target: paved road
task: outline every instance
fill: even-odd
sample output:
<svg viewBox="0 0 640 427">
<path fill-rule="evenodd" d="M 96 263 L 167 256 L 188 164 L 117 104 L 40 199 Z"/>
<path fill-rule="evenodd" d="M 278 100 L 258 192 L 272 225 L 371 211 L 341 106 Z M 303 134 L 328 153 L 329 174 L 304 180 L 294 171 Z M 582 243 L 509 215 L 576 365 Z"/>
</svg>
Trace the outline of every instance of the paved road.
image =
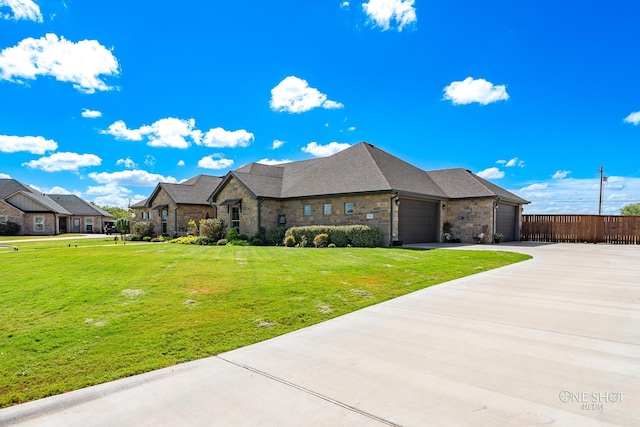
<svg viewBox="0 0 640 427">
<path fill-rule="evenodd" d="M 214 357 L 1 410 L 0 425 L 49 426 L 156 426 L 160 425 L 327 426 L 428 426 L 514 426 L 548 424 L 567 426 L 640 426 L 640 248 L 631 246 L 554 244 L 544 245 L 500 245 L 500 249 L 518 250 L 535 256 L 532 260 L 442 284 L 299 331 Z M 494 249 L 498 247 L 452 245 L 447 248 Z"/>
</svg>

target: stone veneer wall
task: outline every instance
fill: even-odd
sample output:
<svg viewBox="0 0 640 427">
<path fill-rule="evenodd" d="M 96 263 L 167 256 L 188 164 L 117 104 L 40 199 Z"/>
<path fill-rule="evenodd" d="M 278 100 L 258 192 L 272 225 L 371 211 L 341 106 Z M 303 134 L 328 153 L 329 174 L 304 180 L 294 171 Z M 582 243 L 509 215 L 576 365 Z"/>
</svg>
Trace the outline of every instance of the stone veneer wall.
<svg viewBox="0 0 640 427">
<path fill-rule="evenodd" d="M 446 208 L 442 213 L 441 234 L 440 239 L 442 239 L 442 225 L 447 221 L 452 224 L 452 233 L 455 238 L 460 238 L 463 243 L 472 243 L 474 233 L 480 233 L 483 225 L 489 225 L 488 236 L 485 240 L 487 243 L 492 241 L 494 213 L 494 199 L 487 198 L 479 199 L 450 200 L 445 202 Z"/>
<path fill-rule="evenodd" d="M 52 213 L 25 213 L 23 219 L 21 223 L 21 229 L 20 234 L 31 235 L 56 235 L 57 223 L 56 225 L 57 220 L 56 215 Z M 35 227 L 34 222 L 35 217 L 44 217 L 44 231 L 35 231 Z"/>
<path fill-rule="evenodd" d="M 21 227 L 18 235 L 22 235 L 25 234 L 23 220 L 23 212 L 20 210 L 9 204 L 3 200 L 0 200 L 0 216 L 6 217 L 6 220 L 12 222 L 19 224 Z"/>
<path fill-rule="evenodd" d="M 216 203 L 217 207 L 216 212 L 217 218 L 223 219 L 228 230 L 231 226 L 231 206 L 220 206 L 225 200 L 234 199 L 242 199 L 241 205 L 239 233 L 251 236 L 258 232 L 258 202 L 246 188 L 245 186 L 236 179 L 232 177 L 219 194 L 216 199 Z M 261 226 L 264 227 L 263 223 Z"/>
</svg>

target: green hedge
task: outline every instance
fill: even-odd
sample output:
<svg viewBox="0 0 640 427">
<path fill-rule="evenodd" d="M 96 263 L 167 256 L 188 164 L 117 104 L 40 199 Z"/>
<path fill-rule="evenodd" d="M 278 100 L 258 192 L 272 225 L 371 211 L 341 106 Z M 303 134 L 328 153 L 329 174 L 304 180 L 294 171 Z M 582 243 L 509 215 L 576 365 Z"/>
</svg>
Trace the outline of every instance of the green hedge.
<svg viewBox="0 0 640 427">
<path fill-rule="evenodd" d="M 320 234 L 328 234 L 328 243 L 332 243 L 339 247 L 344 247 L 350 245 L 356 247 L 375 247 L 380 245 L 381 235 L 378 228 L 362 225 L 336 226 L 317 226 L 305 226 L 289 228 L 286 232 L 286 236 L 293 236 L 297 242 L 301 241 L 303 237 L 309 242 L 313 242 L 315 237 Z"/>
</svg>

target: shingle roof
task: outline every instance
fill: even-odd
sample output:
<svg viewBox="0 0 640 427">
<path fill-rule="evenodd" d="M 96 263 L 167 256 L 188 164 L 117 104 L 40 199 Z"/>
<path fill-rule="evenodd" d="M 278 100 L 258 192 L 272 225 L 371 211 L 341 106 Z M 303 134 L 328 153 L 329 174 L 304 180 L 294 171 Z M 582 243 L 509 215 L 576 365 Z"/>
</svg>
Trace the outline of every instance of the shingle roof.
<svg viewBox="0 0 640 427">
<path fill-rule="evenodd" d="M 496 197 L 516 203 L 528 203 L 527 201 L 461 168 L 432 171 L 425 171 L 367 143 L 360 143 L 329 157 L 277 165 L 250 164 L 229 173 L 227 178 L 234 177 L 240 181 L 257 197 L 284 198 L 384 191 L 395 191 L 401 193 L 418 195 L 442 200 L 460 198 Z"/>
<path fill-rule="evenodd" d="M 152 203 L 154 198 L 161 189 L 164 189 L 174 203 L 179 204 L 209 205 L 208 198 L 216 187 L 222 182 L 222 177 L 201 174 L 194 177 L 179 184 L 165 183 L 159 183 L 154 190 L 151 196 L 145 200 L 132 205 L 132 207 L 143 207 L 148 206 Z"/>
<path fill-rule="evenodd" d="M 0 198 L 4 199 L 17 191 L 34 192 L 34 189 L 30 187 L 25 185 L 14 179 L 0 179 Z"/>
<path fill-rule="evenodd" d="M 43 210 L 37 209 L 29 209 L 19 208 L 24 212 L 35 212 L 50 211 L 56 213 L 70 215 L 71 213 L 59 204 L 53 200 L 49 198 L 46 194 L 40 193 L 33 191 L 26 191 L 20 190 L 5 198 L 5 200 L 12 205 L 16 204 L 16 202 L 11 203 L 11 199 L 19 194 L 20 194 L 35 201 L 44 208 Z"/>
<path fill-rule="evenodd" d="M 95 216 L 114 217 L 111 214 L 85 201 L 76 195 L 70 194 L 48 194 L 47 196 L 54 201 L 70 212 L 74 215 L 83 216 Z"/>
</svg>

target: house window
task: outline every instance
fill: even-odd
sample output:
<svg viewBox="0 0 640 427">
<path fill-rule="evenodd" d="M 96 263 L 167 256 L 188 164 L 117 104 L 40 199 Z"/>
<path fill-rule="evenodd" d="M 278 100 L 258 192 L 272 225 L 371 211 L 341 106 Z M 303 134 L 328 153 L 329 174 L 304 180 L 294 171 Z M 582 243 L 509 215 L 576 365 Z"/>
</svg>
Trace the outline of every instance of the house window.
<svg viewBox="0 0 640 427">
<path fill-rule="evenodd" d="M 354 210 L 354 203 L 350 202 L 346 202 L 344 208 L 345 206 L 345 214 L 353 214 Z"/>
<path fill-rule="evenodd" d="M 303 209 L 304 215 L 311 215 L 311 206 L 310 204 L 306 204 Z"/>
<path fill-rule="evenodd" d="M 6 216 L 0 216 L 0 224 L 6 224 L 7 222 Z"/>
<path fill-rule="evenodd" d="M 34 231 L 37 232 L 44 232 L 44 217 L 40 216 L 36 216 L 35 218 L 34 216 Z"/>
<path fill-rule="evenodd" d="M 323 214 L 326 215 L 330 215 L 332 212 L 332 205 L 329 203 L 325 203 L 323 207 Z"/>
<path fill-rule="evenodd" d="M 86 218 L 85 221 L 86 231 L 88 232 L 92 232 L 93 230 L 93 218 Z"/>
<path fill-rule="evenodd" d="M 152 219 L 152 213 L 150 210 L 147 214 L 147 217 L 149 220 Z"/>
<path fill-rule="evenodd" d="M 240 227 L 240 208 L 236 206 L 231 208 L 231 227 L 239 231 Z"/>
<path fill-rule="evenodd" d="M 168 211 L 164 210 L 161 213 L 162 225 L 161 223 L 162 234 L 168 234 L 167 217 L 168 219 Z"/>
</svg>

